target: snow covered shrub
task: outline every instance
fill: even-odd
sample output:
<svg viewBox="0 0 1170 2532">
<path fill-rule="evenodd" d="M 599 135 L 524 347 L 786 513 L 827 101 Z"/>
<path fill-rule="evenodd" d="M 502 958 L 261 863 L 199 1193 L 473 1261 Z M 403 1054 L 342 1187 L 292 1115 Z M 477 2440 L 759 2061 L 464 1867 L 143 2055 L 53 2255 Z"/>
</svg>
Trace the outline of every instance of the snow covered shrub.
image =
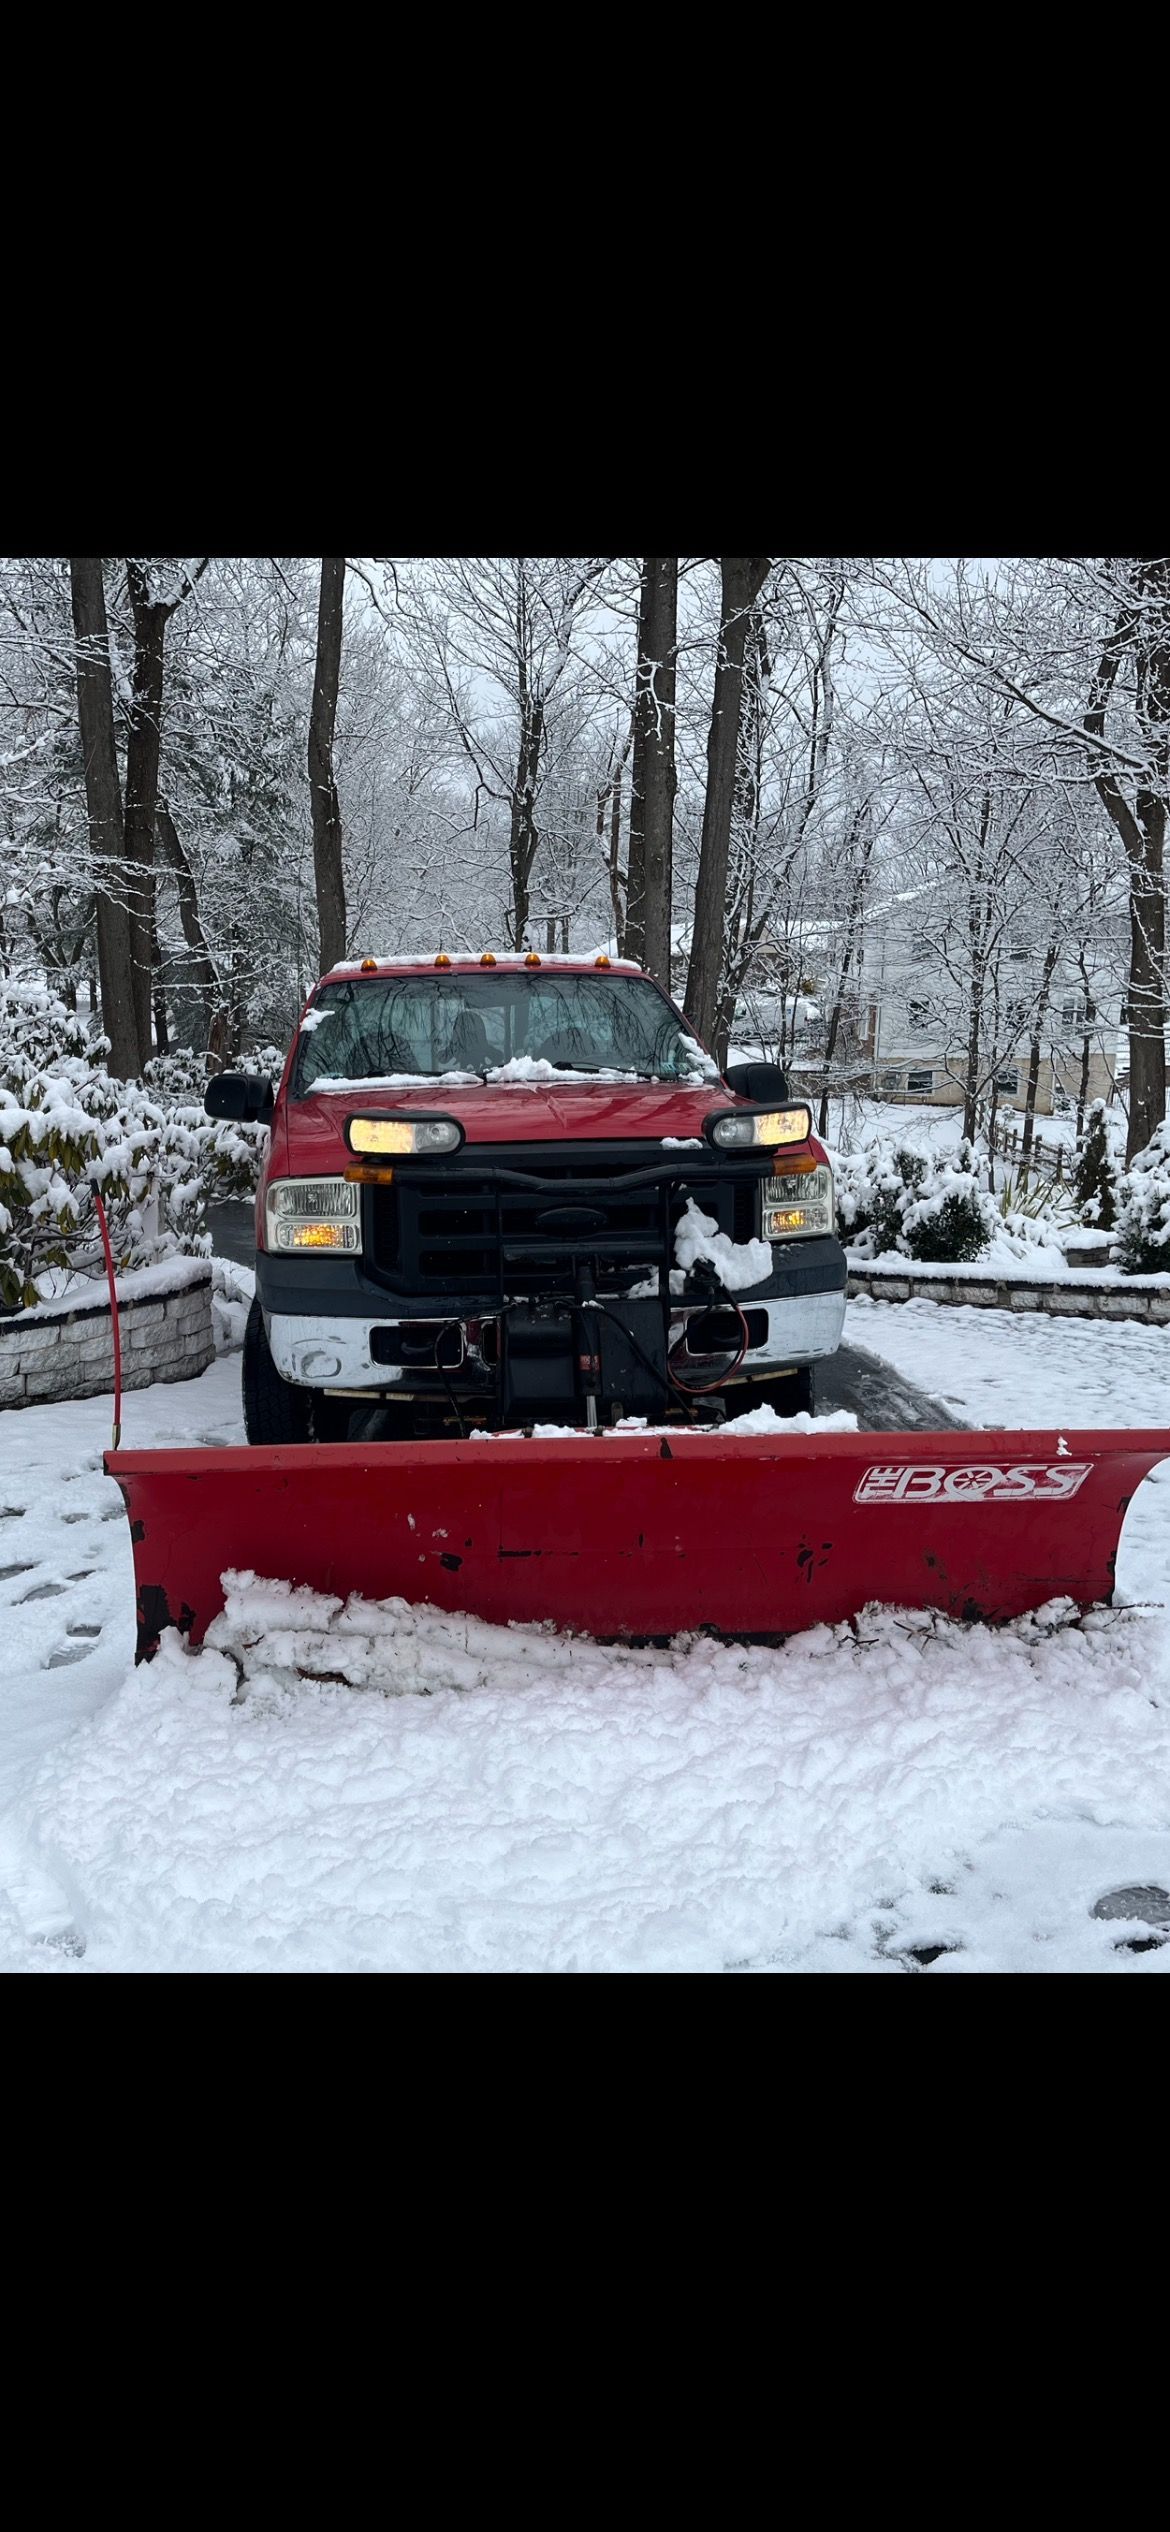
<svg viewBox="0 0 1170 2532">
<path fill-rule="evenodd" d="M 1083 1136 L 1079 1146 L 1073 1187 L 1081 1224 L 1108 1231 L 1115 1228 L 1118 1186 L 1123 1168 L 1124 1120 L 1101 1100 L 1095 1100 L 1087 1109 Z"/>
<path fill-rule="evenodd" d="M 178 1251 L 204 1254 L 210 1245 L 203 1225 L 202 1134 L 155 1102 L 141 1084 L 115 1081 L 104 1068 L 105 1039 L 87 1036 L 84 1024 L 43 987 L 0 986 L 0 1303 L 10 1309 L 34 1304 L 61 1272 L 103 1271 L 94 1197 L 97 1190 L 106 1206 L 115 1261 L 124 1268 Z M 198 1111 L 199 1128 L 213 1131 Z"/>
<path fill-rule="evenodd" d="M 192 1164 L 188 1174 L 198 1178 L 204 1204 L 234 1199 L 249 1200 L 255 1196 L 268 1145 L 268 1126 L 208 1119 L 202 1102 L 213 1070 L 205 1053 L 182 1049 L 151 1060 L 146 1069 L 146 1080 L 152 1095 L 169 1114 L 171 1129 Z M 236 1057 L 230 1069 L 278 1081 L 286 1058 L 278 1047 L 267 1045 Z"/>
<path fill-rule="evenodd" d="M 834 1173 L 834 1193 L 836 1217 L 840 1235 L 844 1243 L 853 1242 L 869 1229 L 872 1218 L 867 1161 L 867 1155 L 863 1153 L 830 1154 Z"/>
<path fill-rule="evenodd" d="M 173 1107 L 182 1104 L 191 1105 L 202 1101 L 209 1073 L 208 1059 L 205 1053 L 182 1048 L 151 1058 L 145 1067 L 144 1085 L 150 1095 L 162 1105 Z"/>
<path fill-rule="evenodd" d="M 1170 1118 L 1166 1118 L 1158 1128 L 1147 1147 L 1136 1155 L 1129 1168 L 1121 1177 L 1117 1189 L 1117 1235 L 1122 1270 L 1128 1274 L 1170 1272 Z"/>
<path fill-rule="evenodd" d="M 213 1203 L 233 1199 L 251 1200 L 256 1194 L 269 1140 L 268 1126 L 227 1120 L 209 1120 L 202 1111 L 177 1110 L 176 1122 L 188 1123 L 198 1146 L 198 1169 L 205 1203 Z"/>
<path fill-rule="evenodd" d="M 875 1256 L 893 1251 L 924 1262 L 966 1262 L 983 1254 L 991 1240 L 994 1213 L 980 1186 L 978 1160 L 970 1143 L 963 1142 L 954 1159 L 934 1159 L 905 1147 L 871 1146 L 867 1155 L 867 1187 L 861 1202 L 869 1207 L 868 1253 Z"/>
<path fill-rule="evenodd" d="M 924 1156 L 904 1147 L 893 1148 L 879 1141 L 868 1151 L 868 1189 L 872 1251 L 876 1255 L 903 1248 L 903 1218 L 906 1204 L 915 1199 L 926 1175 L 927 1164 Z"/>
<path fill-rule="evenodd" d="M 990 1244 L 993 1226 L 993 1210 L 980 1188 L 976 1155 L 969 1141 L 962 1141 L 953 1162 L 939 1161 L 932 1163 L 911 1202 L 903 1210 L 903 1228 L 908 1255 L 920 1261 L 968 1262 L 982 1255 Z"/>
</svg>

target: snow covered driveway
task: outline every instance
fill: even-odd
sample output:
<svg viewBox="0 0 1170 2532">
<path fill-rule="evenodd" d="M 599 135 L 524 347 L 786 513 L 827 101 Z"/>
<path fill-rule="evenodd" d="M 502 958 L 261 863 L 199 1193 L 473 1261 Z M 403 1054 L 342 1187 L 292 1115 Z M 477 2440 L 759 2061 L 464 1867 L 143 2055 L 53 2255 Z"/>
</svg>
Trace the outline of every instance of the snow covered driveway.
<svg viewBox="0 0 1170 2532">
<path fill-rule="evenodd" d="M 28 1969 L 785 1970 L 1114 1970 L 1141 1976 L 1170 1970 L 1170 1947 L 1135 1953 L 1146 1922 L 1093 1919 L 1092 1905 L 1120 1883 L 1170 1886 L 1170 1627 L 1164 1614 L 1130 1606 L 1069 1627 L 1029 1619 L 1000 1632 L 882 1614 L 769 1649 L 682 1642 L 669 1651 L 625 1651 L 400 1608 L 350 1609 L 242 1585 L 218 1628 L 221 1649 L 190 1657 L 172 1639 L 155 1664 L 134 1673 L 131 1568 L 120 1498 L 99 1471 L 109 1406 L 100 1401 L 0 1415 L 0 1964 Z M 1170 1342 L 1160 1330 L 1015 1320 L 983 1311 L 852 1304 L 849 1333 L 975 1418 L 1007 1424 L 1167 1422 Z M 239 1441 L 238 1359 L 226 1358 L 198 1382 L 141 1393 L 130 1402 L 133 1443 Z M 1122 1540 L 1121 1597 L 1170 1599 L 1169 1489 L 1163 1472 L 1138 1494 Z"/>
</svg>

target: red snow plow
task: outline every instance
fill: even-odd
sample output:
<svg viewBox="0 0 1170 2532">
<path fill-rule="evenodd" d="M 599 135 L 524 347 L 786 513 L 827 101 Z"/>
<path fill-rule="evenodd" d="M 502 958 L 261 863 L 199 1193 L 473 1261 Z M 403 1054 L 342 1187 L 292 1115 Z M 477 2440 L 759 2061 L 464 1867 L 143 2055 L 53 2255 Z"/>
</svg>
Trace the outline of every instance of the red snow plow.
<svg viewBox="0 0 1170 2532">
<path fill-rule="evenodd" d="M 734 1636 L 780 1635 L 853 1617 L 870 1601 L 941 1611 L 962 1620 L 1003 1621 L 1065 1596 L 1083 1609 L 1110 1598 L 1124 1512 L 1143 1476 L 1170 1452 L 1170 1431 L 1135 1432 L 733 1435 L 735 1430 L 603 1433 L 424 1443 L 111 1452 L 104 1463 L 121 1488 L 131 1523 L 142 1657 L 173 1624 L 197 1644 L 224 1601 L 223 1570 L 249 1570 L 328 1593 L 424 1602 L 499 1623 L 548 1621 L 603 1638 L 665 1636 L 706 1627 Z"/>
<path fill-rule="evenodd" d="M 696 1628 L 769 1636 L 850 1618 L 871 1600 L 997 1621 L 1063 1596 L 1084 1607 L 1109 1597 L 1125 1507 L 1144 1474 L 1170 1451 L 1170 1433 L 862 1434 L 752 1429 L 753 1411 L 767 1404 L 783 1418 L 812 1408 L 816 1365 L 840 1344 L 848 1267 L 835 1231 L 832 1165 L 779 1066 L 755 1060 L 718 1068 L 667 993 L 630 961 L 485 952 L 480 959 L 355 960 L 333 970 L 310 996 L 278 1086 L 238 1072 L 209 1084 L 211 1115 L 271 1125 L 256 1211 L 256 1293 L 242 1352 L 246 1450 L 118 1451 L 106 1458 L 131 1517 L 142 1653 L 173 1623 L 198 1642 L 220 1607 L 229 1568 L 337 1594 L 422 1601 L 496 1622 L 547 1621 L 603 1637 L 669 1636 Z"/>
</svg>

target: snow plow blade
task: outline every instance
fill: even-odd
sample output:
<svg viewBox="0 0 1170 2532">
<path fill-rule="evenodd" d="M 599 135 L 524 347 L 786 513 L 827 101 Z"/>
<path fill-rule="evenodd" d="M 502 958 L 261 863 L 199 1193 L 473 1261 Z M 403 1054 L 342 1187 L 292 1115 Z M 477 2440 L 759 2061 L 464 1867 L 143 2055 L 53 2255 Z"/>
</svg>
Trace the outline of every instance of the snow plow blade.
<svg viewBox="0 0 1170 2532">
<path fill-rule="evenodd" d="M 128 1506 L 137 1586 L 139 1658 L 149 1657 L 169 1624 L 197 1643 L 224 1603 L 223 1573 L 244 1570 L 334 1595 L 421 1602 L 498 1623 L 547 1621 L 602 1638 L 667 1636 L 708 1627 L 732 1636 L 780 1635 L 853 1617 L 869 1602 L 942 1611 L 962 1620 L 1005 1621 L 1060 1596 L 1085 1607 L 1110 1600 L 1123 1515 L 1142 1477 L 1170 1452 L 1170 1431 L 752 1435 L 675 1431 L 449 1442 L 109 1452 L 104 1459 Z"/>
</svg>

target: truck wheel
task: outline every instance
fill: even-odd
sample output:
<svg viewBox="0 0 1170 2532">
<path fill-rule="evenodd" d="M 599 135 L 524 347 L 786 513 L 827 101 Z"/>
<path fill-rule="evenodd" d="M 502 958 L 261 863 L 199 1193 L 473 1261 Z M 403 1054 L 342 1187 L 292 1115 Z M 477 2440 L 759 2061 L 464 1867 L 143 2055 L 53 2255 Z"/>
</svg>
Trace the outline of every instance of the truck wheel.
<svg viewBox="0 0 1170 2532">
<path fill-rule="evenodd" d="M 351 1409 L 346 1401 L 285 1381 L 274 1365 L 266 1337 L 259 1300 L 254 1298 L 248 1315 L 243 1346 L 242 1384 L 245 1428 L 249 1445 L 292 1444 L 326 1441 L 347 1440 Z"/>
</svg>

